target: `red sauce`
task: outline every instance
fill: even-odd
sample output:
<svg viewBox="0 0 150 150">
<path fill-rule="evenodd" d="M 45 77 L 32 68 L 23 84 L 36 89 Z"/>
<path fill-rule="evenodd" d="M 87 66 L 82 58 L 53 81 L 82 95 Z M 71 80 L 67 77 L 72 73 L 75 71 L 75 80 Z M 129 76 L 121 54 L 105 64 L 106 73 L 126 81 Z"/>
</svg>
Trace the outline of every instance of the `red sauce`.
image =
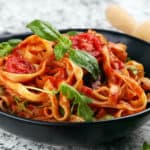
<svg viewBox="0 0 150 150">
<path fill-rule="evenodd" d="M 83 85 L 81 89 L 80 88 L 81 92 L 82 93 L 88 96 L 91 96 L 93 92 L 93 90 L 89 87 Z"/>
<path fill-rule="evenodd" d="M 96 57 L 99 60 L 101 49 L 102 51 L 102 46 L 99 36 L 98 38 L 95 34 L 91 33 L 80 33 L 82 34 L 78 34 L 74 36 L 73 36 L 70 38 L 72 42 L 72 45 L 74 49 L 78 49 L 88 52 L 92 55 Z"/>
<path fill-rule="evenodd" d="M 61 78 L 57 78 L 52 76 L 49 76 L 49 79 L 54 87 L 54 88 L 58 88 L 60 83 L 63 81 Z"/>
<path fill-rule="evenodd" d="M 8 72 L 22 74 L 27 73 L 31 73 L 35 72 L 35 70 L 34 66 L 29 63 L 28 61 L 24 60 L 22 56 L 17 54 L 13 54 L 11 55 L 10 55 L 6 61 L 5 66 L 6 71 Z"/>
</svg>

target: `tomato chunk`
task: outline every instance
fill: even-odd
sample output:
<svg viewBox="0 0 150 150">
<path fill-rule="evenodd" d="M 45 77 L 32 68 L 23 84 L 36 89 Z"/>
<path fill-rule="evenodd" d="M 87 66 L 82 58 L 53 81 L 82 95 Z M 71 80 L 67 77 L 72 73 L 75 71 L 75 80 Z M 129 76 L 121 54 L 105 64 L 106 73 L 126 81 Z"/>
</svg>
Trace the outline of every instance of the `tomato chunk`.
<svg viewBox="0 0 150 150">
<path fill-rule="evenodd" d="M 79 49 L 85 51 L 89 53 L 98 59 L 99 59 L 102 48 L 102 44 L 101 43 L 100 38 L 93 33 L 81 33 L 74 36 L 71 36 L 70 38 L 72 42 L 72 45 L 74 49 Z"/>
<path fill-rule="evenodd" d="M 8 72 L 22 74 L 27 73 L 31 73 L 35 72 L 35 67 L 27 61 L 23 59 L 24 58 L 20 55 L 16 55 L 12 54 L 13 55 L 10 55 L 6 61 L 5 66 L 6 71 Z"/>
</svg>

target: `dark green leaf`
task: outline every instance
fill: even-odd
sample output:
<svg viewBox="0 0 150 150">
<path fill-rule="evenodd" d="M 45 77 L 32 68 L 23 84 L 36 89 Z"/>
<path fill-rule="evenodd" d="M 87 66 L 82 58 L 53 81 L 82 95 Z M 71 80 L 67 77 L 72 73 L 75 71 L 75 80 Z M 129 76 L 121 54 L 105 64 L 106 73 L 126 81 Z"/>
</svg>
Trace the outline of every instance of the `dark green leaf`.
<svg viewBox="0 0 150 150">
<path fill-rule="evenodd" d="M 70 36 L 74 36 L 80 33 L 76 31 L 70 31 L 66 33 L 66 34 Z"/>
<path fill-rule="evenodd" d="M 19 44 L 22 40 L 18 39 L 10 39 L 12 40 L 8 40 L 8 42 L 10 45 L 14 47 Z"/>
<path fill-rule="evenodd" d="M 21 101 L 21 100 L 18 96 L 14 96 L 13 98 L 17 105 L 19 110 L 22 111 L 28 111 L 26 108 L 28 104 L 28 102 L 26 101 Z"/>
<path fill-rule="evenodd" d="M 86 95 L 81 95 L 78 91 L 71 86 L 65 83 L 62 83 L 59 90 L 61 91 L 63 95 L 64 95 L 70 100 L 74 100 L 73 103 L 72 111 L 75 104 L 77 104 L 78 105 L 77 110 L 77 114 L 81 117 L 83 117 L 86 121 L 90 121 L 92 120 L 93 112 L 89 106 L 88 107 L 87 103 L 91 103 L 92 101 L 92 99 L 88 97 L 84 96 Z"/>
<path fill-rule="evenodd" d="M 37 35 L 38 35 L 43 38 L 51 41 L 58 40 L 61 36 L 61 35 L 50 23 L 43 21 L 39 20 L 35 20 L 33 21 L 26 26 L 30 29 L 31 29 L 31 31 Z"/>
<path fill-rule="evenodd" d="M 145 141 L 142 148 L 142 150 L 150 150 L 150 144 L 147 144 Z"/>
<path fill-rule="evenodd" d="M 81 99 L 82 99 L 80 94 L 76 89 L 69 85 L 65 83 L 62 83 L 59 90 L 61 91 L 63 95 L 65 95 L 68 99 L 73 100 L 73 99 L 77 102 L 75 103 L 79 103 Z"/>
<path fill-rule="evenodd" d="M 54 51 L 54 53 L 57 60 L 61 59 L 65 54 L 67 51 L 68 50 L 64 48 L 61 43 L 59 43 L 55 46 Z"/>
<path fill-rule="evenodd" d="M 70 54 L 69 56 L 72 61 L 81 67 L 82 67 L 88 71 L 90 74 L 91 72 L 91 74 L 95 80 L 97 80 L 100 73 L 100 72 L 97 60 L 96 59 L 96 58 L 86 52 L 78 50 L 70 50 L 69 54 Z"/>
<path fill-rule="evenodd" d="M 59 41 L 64 48 L 68 50 L 69 50 L 72 45 L 72 44 L 71 40 L 64 36 L 62 36 L 59 40 Z"/>
<path fill-rule="evenodd" d="M 4 43 L 0 43 L 0 57 L 3 57 L 8 55 L 12 50 L 12 46 L 10 46 L 10 44 L 6 42 L 2 42 Z"/>
<path fill-rule="evenodd" d="M 85 103 L 79 103 L 77 111 L 77 114 L 83 118 L 87 121 L 92 121 L 93 112 L 91 108 Z"/>
<path fill-rule="evenodd" d="M 82 95 L 82 99 L 84 103 L 91 103 L 92 101 L 93 100 L 89 97 Z"/>
<path fill-rule="evenodd" d="M 11 53 L 11 52 L 13 49 L 21 40 L 11 39 L 13 40 L 7 40 L 9 41 L 0 43 L 0 57 L 2 57 L 6 56 Z"/>
<path fill-rule="evenodd" d="M 58 40 L 61 41 L 55 46 L 54 51 L 55 56 L 57 60 L 61 59 L 70 48 L 71 46 L 71 42 L 68 38 L 64 37 L 62 37 Z"/>
</svg>

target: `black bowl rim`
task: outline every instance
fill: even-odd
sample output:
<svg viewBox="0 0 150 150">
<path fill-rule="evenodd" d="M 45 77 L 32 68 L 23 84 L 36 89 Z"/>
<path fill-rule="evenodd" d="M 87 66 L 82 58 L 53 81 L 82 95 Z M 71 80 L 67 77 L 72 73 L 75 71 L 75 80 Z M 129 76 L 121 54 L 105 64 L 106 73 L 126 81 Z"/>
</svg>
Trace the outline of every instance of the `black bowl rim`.
<svg viewBox="0 0 150 150">
<path fill-rule="evenodd" d="M 17 116 L 16 115 L 5 112 L 0 111 L 0 115 L 2 115 L 11 119 L 13 119 L 27 123 L 35 124 L 38 125 L 55 126 L 67 126 L 84 125 L 91 125 L 100 124 L 109 123 L 117 121 L 125 120 L 130 118 L 139 117 L 142 115 L 149 113 L 150 113 L 150 107 L 142 111 L 131 115 L 126 116 L 113 119 L 107 120 L 96 121 L 82 122 L 51 122 L 35 120 L 25 118 Z M 131 39 L 133 39 L 148 45 L 150 46 L 150 43 L 141 39 L 132 36 L 127 34 L 115 31 L 104 29 L 93 28 L 91 29 L 100 32 L 105 32 L 118 35 L 121 35 Z M 7 35 L 0 35 L 0 40 L 22 36 L 27 36 L 32 34 L 32 32 L 24 32 L 26 33 L 13 34 L 11 33 Z M 63 33 L 70 31 L 77 31 L 82 32 L 92 28 L 70 28 L 68 29 L 60 29 L 59 31 Z"/>
</svg>

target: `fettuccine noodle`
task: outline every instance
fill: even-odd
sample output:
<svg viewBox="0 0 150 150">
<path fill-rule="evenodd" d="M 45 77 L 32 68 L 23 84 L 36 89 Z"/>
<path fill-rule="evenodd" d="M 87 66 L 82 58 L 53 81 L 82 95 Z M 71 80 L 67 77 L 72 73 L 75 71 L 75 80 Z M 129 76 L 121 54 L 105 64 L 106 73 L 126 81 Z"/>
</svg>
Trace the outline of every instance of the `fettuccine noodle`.
<svg viewBox="0 0 150 150">
<path fill-rule="evenodd" d="M 150 79 L 144 77 L 144 69 L 143 65 L 133 60 L 126 61 L 127 59 L 126 45 L 119 43 L 114 43 L 107 41 L 103 35 L 90 30 L 85 33 L 79 33 L 74 36 L 66 35 L 72 40 L 74 48 L 82 49 L 88 52 L 97 58 L 100 67 L 104 77 L 100 76 L 98 80 L 94 81 L 87 71 L 78 65 L 71 61 L 67 54 L 61 60 L 56 60 L 54 53 L 54 48 L 57 42 L 53 42 L 43 39 L 36 35 L 32 35 L 26 38 L 17 45 L 9 55 L 1 59 L 0 68 L 0 85 L 3 90 L 0 94 L 0 110 L 11 113 L 21 117 L 44 121 L 57 121 L 62 122 L 66 121 L 71 122 L 82 122 L 86 120 L 77 114 L 76 105 L 72 111 L 73 106 L 73 102 L 60 92 L 55 94 L 53 92 L 58 90 L 62 82 L 70 85 L 83 95 L 91 98 L 92 102 L 87 105 L 93 110 L 93 117 L 95 121 L 105 119 L 106 116 L 110 116 L 116 118 L 136 113 L 146 109 L 150 87 L 147 83 L 150 82 Z M 89 41 L 90 37 L 96 37 L 99 41 Z M 99 42 L 102 45 L 93 45 Z M 86 39 L 85 35 L 90 36 Z M 146 85 L 144 80 L 147 80 Z M 87 40 L 82 39 L 83 37 Z"/>
</svg>

